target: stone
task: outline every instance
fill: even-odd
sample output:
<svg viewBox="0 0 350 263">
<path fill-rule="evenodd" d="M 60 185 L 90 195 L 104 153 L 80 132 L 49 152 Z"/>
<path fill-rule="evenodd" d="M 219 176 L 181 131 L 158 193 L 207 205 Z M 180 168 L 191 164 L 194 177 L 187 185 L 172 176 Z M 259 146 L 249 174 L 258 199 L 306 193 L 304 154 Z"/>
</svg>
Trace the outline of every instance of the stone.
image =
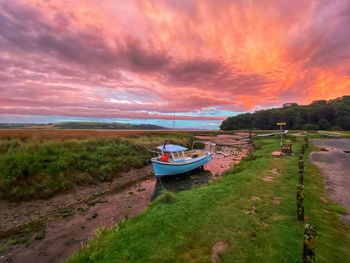
<svg viewBox="0 0 350 263">
<path fill-rule="evenodd" d="M 219 255 L 220 253 L 224 253 L 229 247 L 230 246 L 226 243 L 222 241 L 218 241 L 213 247 L 211 253 L 211 259 L 212 263 L 217 263 L 219 259 Z"/>
<path fill-rule="evenodd" d="M 46 233 L 44 232 L 46 231 L 42 231 L 35 236 L 35 240 L 40 240 L 44 239 Z"/>
</svg>

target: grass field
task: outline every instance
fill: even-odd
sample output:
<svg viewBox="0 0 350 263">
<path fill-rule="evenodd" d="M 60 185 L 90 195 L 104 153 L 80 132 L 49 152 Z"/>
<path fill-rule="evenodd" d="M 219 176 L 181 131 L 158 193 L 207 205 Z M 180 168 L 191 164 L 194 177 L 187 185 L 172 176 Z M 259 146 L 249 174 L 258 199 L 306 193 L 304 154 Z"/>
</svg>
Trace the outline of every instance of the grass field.
<svg viewBox="0 0 350 263">
<path fill-rule="evenodd" d="M 140 133 L 133 134 L 123 133 L 124 137 L 121 137 L 121 133 L 115 132 L 116 137 L 101 138 L 93 136 L 96 131 L 72 131 L 55 131 L 48 136 L 47 132 L 36 131 L 32 133 L 27 131 L 21 131 L 23 135 L 19 135 L 17 131 L 13 131 L 0 138 L 0 198 L 12 200 L 20 200 L 34 198 L 46 198 L 58 192 L 64 191 L 76 184 L 96 183 L 114 178 L 124 171 L 146 165 L 152 155 L 148 150 L 163 143 L 165 139 L 184 145 L 189 144 L 192 138 L 191 133 L 162 133 L 152 132 L 148 134 Z"/>
<path fill-rule="evenodd" d="M 227 250 L 219 255 L 220 262 L 294 262 L 301 262 L 303 224 L 296 221 L 296 188 L 298 173 L 298 157 L 294 156 L 281 159 L 271 158 L 270 153 L 278 148 L 279 139 L 265 139 L 256 141 L 260 146 L 251 156 L 237 166 L 223 178 L 207 186 L 160 197 L 154 202 L 143 215 L 125 221 L 109 229 L 100 229 L 93 240 L 67 261 L 71 262 L 210 262 L 212 248 L 220 240 L 228 245 Z M 318 228 L 317 253 L 317 262 L 350 262 L 350 229 L 345 226 L 340 217 L 342 210 L 325 196 L 323 180 L 318 170 L 306 158 L 305 167 L 305 217 Z"/>
</svg>

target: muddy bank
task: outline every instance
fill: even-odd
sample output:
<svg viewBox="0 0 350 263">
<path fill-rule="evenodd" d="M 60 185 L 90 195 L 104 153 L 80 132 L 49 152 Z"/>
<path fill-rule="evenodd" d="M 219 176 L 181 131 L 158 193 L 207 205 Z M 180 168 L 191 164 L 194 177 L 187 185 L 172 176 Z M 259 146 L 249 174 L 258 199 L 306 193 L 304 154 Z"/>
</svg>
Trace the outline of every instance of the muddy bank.
<svg viewBox="0 0 350 263">
<path fill-rule="evenodd" d="M 249 133 L 245 133 L 241 132 L 242 133 L 237 133 L 234 135 L 225 134 L 221 134 L 216 136 L 212 136 L 203 134 L 202 135 L 198 135 L 195 137 L 199 140 L 210 141 L 214 143 L 218 146 L 235 146 L 248 147 L 249 143 L 249 139 L 250 137 Z"/>
<path fill-rule="evenodd" d="M 322 151 L 312 153 L 311 160 L 314 164 L 318 166 L 322 174 L 325 178 L 326 188 L 328 193 L 332 200 L 339 203 L 345 207 L 348 212 L 343 217 L 346 222 L 350 225 L 350 152 L 350 139 L 315 139 L 311 141 Z"/>
<path fill-rule="evenodd" d="M 114 181 L 99 184 L 80 187 L 76 187 L 67 193 L 60 194 L 46 200 L 36 200 L 17 203 L 0 200 L 0 256 L 0 262 L 61 262 L 80 247 L 80 243 L 88 240 L 98 226 L 107 226 L 122 219 L 142 212 L 147 205 L 152 192 L 149 188 L 154 186 L 154 179 L 149 175 L 152 171 L 151 166 L 140 169 L 133 169 Z M 153 179 L 144 181 L 145 176 Z"/>
<path fill-rule="evenodd" d="M 187 174 L 163 179 L 161 183 L 148 175 L 152 172 L 151 165 L 141 169 L 135 169 L 123 174 L 123 176 L 113 181 L 91 186 L 77 187 L 67 193 L 61 194 L 46 200 L 37 200 L 18 203 L 12 203 L 0 200 L 0 262 L 61 262 L 68 257 L 93 235 L 98 227 L 110 226 L 126 218 L 134 216 L 143 212 L 154 197 L 164 188 L 173 191 L 180 191 L 199 185 L 207 183 L 220 175 L 247 155 L 251 149 L 249 144 L 239 147 L 226 146 L 224 145 L 216 147 L 213 161 L 205 166 L 205 170 L 197 170 Z"/>
</svg>

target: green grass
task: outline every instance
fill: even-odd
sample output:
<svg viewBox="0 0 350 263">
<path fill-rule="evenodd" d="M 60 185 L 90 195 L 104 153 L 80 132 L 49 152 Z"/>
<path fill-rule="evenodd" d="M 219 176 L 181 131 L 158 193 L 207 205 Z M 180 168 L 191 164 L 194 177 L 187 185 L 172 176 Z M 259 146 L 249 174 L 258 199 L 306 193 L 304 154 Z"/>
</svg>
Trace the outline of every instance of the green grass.
<svg viewBox="0 0 350 263">
<path fill-rule="evenodd" d="M 204 262 L 210 262 L 212 248 L 217 241 L 224 241 L 230 246 L 225 253 L 220 254 L 220 262 L 300 262 L 302 249 L 303 224 L 296 221 L 296 189 L 298 169 L 298 156 L 275 159 L 270 156 L 271 151 L 278 149 L 278 139 L 266 139 L 257 141 L 260 146 L 251 157 L 242 162 L 223 178 L 207 186 L 177 193 L 171 202 L 164 202 L 164 196 L 154 201 L 144 214 L 121 223 L 112 228 L 99 230 L 96 236 L 67 262 Z M 324 198 L 324 187 L 322 178 L 317 169 L 306 160 L 305 193 L 305 212 L 310 222 L 316 225 L 318 229 L 317 262 L 350 262 L 350 232 L 341 220 L 339 214 L 334 209 L 334 203 Z M 274 181 L 266 182 L 260 178 L 264 176 L 272 176 Z M 275 204 L 274 200 L 282 200 L 280 204 Z"/>
<path fill-rule="evenodd" d="M 99 138 L 77 139 L 62 140 L 42 139 L 4 139 L 0 140 L 0 197 L 4 199 L 15 200 L 20 200 L 34 198 L 45 198 L 51 196 L 56 193 L 69 189 L 76 184 L 97 183 L 101 181 L 110 180 L 118 175 L 122 172 L 134 168 L 140 168 L 147 164 L 152 154 L 147 150 L 164 142 L 165 135 L 150 136 L 123 138 Z M 185 144 L 190 143 L 192 137 L 188 134 L 173 134 L 165 137 L 176 143 Z"/>
</svg>

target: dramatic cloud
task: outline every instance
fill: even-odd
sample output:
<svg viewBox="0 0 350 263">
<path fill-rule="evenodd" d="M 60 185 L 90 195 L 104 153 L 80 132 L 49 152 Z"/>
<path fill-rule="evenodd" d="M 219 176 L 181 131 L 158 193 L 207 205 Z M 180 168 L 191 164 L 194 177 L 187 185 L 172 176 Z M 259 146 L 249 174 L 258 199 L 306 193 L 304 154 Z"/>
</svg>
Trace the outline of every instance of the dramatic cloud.
<svg viewBox="0 0 350 263">
<path fill-rule="evenodd" d="M 221 120 L 231 113 L 278 105 L 287 102 L 307 103 L 316 99 L 329 99 L 350 93 L 350 2 L 346 0 L 293 1 L 253 0 L 208 0 L 204 1 L 186 0 L 55 1 L 33 0 L 0 0 L 0 113 L 4 116 L 33 115 L 104 118 L 173 119 L 173 112 L 177 112 L 177 118 L 185 120 Z"/>
</svg>

